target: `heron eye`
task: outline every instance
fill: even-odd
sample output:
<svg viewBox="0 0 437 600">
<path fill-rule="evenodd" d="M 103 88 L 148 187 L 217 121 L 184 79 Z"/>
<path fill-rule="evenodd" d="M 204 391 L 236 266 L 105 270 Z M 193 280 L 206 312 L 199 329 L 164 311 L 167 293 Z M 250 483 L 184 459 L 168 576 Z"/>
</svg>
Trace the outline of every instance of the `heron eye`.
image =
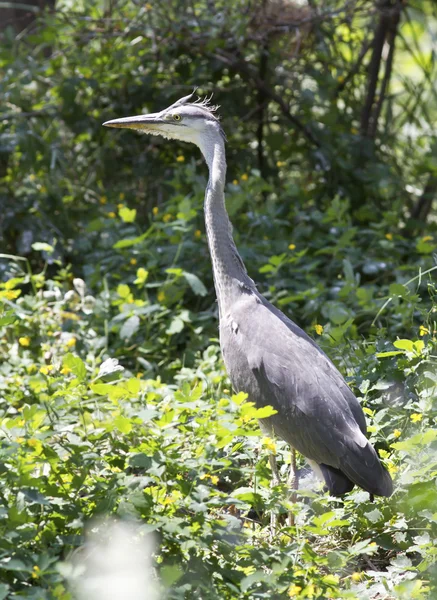
<svg viewBox="0 0 437 600">
<path fill-rule="evenodd" d="M 174 120 L 177 121 L 181 121 L 181 116 L 178 114 L 174 114 L 172 115 Z"/>
</svg>

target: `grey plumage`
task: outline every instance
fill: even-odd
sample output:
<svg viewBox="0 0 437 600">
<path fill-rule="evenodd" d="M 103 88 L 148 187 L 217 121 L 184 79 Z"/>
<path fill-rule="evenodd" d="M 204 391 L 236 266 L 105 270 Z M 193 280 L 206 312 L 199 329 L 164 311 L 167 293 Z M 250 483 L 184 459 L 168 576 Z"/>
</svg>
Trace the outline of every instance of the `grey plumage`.
<svg viewBox="0 0 437 600">
<path fill-rule="evenodd" d="M 205 197 L 205 222 L 219 307 L 220 327 L 220 343 L 226 368 L 235 390 L 247 392 L 249 397 L 258 407 L 271 405 L 278 413 L 262 421 L 261 426 L 287 442 L 318 467 L 331 494 L 341 495 L 351 490 L 355 484 L 375 495 L 389 496 L 393 489 L 390 476 L 381 463 L 375 450 L 366 437 L 367 432 L 365 419 L 361 406 L 337 369 L 311 338 L 260 294 L 248 274 L 235 246 L 224 201 L 226 167 L 223 129 L 207 102 L 193 103 L 190 94 L 159 113 L 119 119 L 107 122 L 107 126 L 132 128 L 148 133 L 195 143 L 201 149 L 209 168 L 210 175 Z"/>
</svg>

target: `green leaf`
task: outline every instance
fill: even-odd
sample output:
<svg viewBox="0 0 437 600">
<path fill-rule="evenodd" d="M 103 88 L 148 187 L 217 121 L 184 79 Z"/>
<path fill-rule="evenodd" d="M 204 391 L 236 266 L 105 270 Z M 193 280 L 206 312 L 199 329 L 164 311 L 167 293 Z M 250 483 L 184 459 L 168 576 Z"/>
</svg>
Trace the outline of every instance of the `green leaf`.
<svg viewBox="0 0 437 600">
<path fill-rule="evenodd" d="M 255 410 L 257 411 L 253 414 L 256 418 L 261 419 L 269 417 L 275 414 L 277 414 L 277 412 L 272 406 L 268 405 Z"/>
<path fill-rule="evenodd" d="M 113 421 L 113 422 L 115 426 L 121 433 L 126 434 L 130 433 L 132 429 L 132 424 L 130 420 L 126 417 L 119 415 Z"/>
<path fill-rule="evenodd" d="M 178 277 L 182 276 L 184 272 L 183 269 L 179 268 L 168 268 L 164 271 L 168 274 L 174 275 L 177 277 Z"/>
<path fill-rule="evenodd" d="M 32 244 L 32 249 L 36 251 L 42 251 L 46 252 L 50 254 L 54 252 L 54 247 L 47 243 L 41 242 L 36 242 Z"/>
<path fill-rule="evenodd" d="M 130 378 L 127 382 L 127 388 L 130 394 L 134 396 L 138 395 L 140 393 L 141 387 L 141 383 L 140 379 L 134 378 Z"/>
<path fill-rule="evenodd" d="M 147 238 L 150 233 L 150 229 L 148 231 L 141 235 L 133 238 L 127 238 L 120 240 L 113 245 L 114 250 L 115 249 L 121 249 L 130 247 L 139 244 Z"/>
<path fill-rule="evenodd" d="M 98 395 L 107 396 L 114 402 L 124 397 L 128 396 L 128 390 L 123 387 L 119 385 L 114 385 L 102 383 L 95 384 L 91 384 L 90 387 L 91 390 Z"/>
<path fill-rule="evenodd" d="M 400 350 L 396 351 L 390 351 L 378 353 L 376 355 L 377 358 L 381 358 L 390 357 L 398 355 L 404 354 L 404 352 Z"/>
<path fill-rule="evenodd" d="M 0 583 L 0 600 L 5 600 L 9 594 L 10 588 L 10 586 L 6 584 Z"/>
<path fill-rule="evenodd" d="M 120 330 L 119 334 L 121 339 L 128 340 L 139 330 L 140 324 L 140 320 L 137 315 L 133 315 L 126 320 L 123 324 Z"/>
<path fill-rule="evenodd" d="M 174 335 L 181 332 L 184 328 L 185 325 L 183 320 L 179 317 L 175 317 L 171 322 L 169 326 L 165 332 L 169 335 Z"/>
<path fill-rule="evenodd" d="M 235 404 L 240 405 L 245 401 L 247 400 L 248 396 L 248 394 L 244 392 L 240 392 L 237 394 L 232 395 L 232 400 Z"/>
<path fill-rule="evenodd" d="M 392 296 L 399 296 L 403 298 L 407 297 L 409 294 L 409 289 L 405 286 L 401 284 L 397 283 L 394 283 L 389 286 L 389 295 Z"/>
<path fill-rule="evenodd" d="M 208 292 L 206 288 L 200 279 L 196 275 L 184 271 L 183 275 L 186 280 L 195 294 L 199 296 L 206 296 Z"/>
<path fill-rule="evenodd" d="M 159 570 L 160 579 L 167 588 L 171 587 L 173 585 L 182 577 L 184 573 L 180 565 L 166 565 Z"/>
<path fill-rule="evenodd" d="M 421 240 L 420 239 L 416 245 L 416 249 L 418 253 L 423 254 L 430 254 L 436 250 L 437 246 L 434 244 L 427 241 Z"/>
<path fill-rule="evenodd" d="M 428 429 L 427 431 L 419 433 L 413 436 L 406 440 L 399 442 L 392 443 L 391 446 L 397 450 L 408 452 L 418 447 L 427 447 L 433 442 L 437 439 L 437 429 Z"/>
<path fill-rule="evenodd" d="M 17 316 L 12 312 L 14 311 L 9 311 L 5 313 L 0 318 L 0 327 L 6 326 L 15 323 L 17 319 Z"/>
<path fill-rule="evenodd" d="M 355 279 L 354 274 L 353 267 L 351 263 L 348 259 L 344 259 L 343 262 L 343 269 L 345 276 L 346 281 L 353 284 L 355 283 Z"/>
<path fill-rule="evenodd" d="M 399 339 L 394 342 L 393 345 L 401 350 L 404 350 L 409 352 L 413 352 L 414 348 L 414 342 L 408 339 Z"/>
<path fill-rule="evenodd" d="M 77 356 L 76 356 L 71 353 L 69 353 L 64 356 L 63 361 L 63 366 L 68 367 L 79 380 L 82 381 L 86 378 L 86 369 L 85 365 L 81 359 Z"/>
<path fill-rule="evenodd" d="M 256 507 L 262 505 L 262 500 L 261 495 L 255 492 L 253 488 L 247 487 L 240 487 L 233 491 L 231 495 L 232 497 L 237 498 L 243 501 L 251 504 Z"/>
<path fill-rule="evenodd" d="M 27 566 L 22 560 L 11 558 L 13 559 L 7 560 L 3 559 L 0 563 L 0 569 L 11 571 L 26 572 L 31 572 L 33 567 Z"/>
</svg>

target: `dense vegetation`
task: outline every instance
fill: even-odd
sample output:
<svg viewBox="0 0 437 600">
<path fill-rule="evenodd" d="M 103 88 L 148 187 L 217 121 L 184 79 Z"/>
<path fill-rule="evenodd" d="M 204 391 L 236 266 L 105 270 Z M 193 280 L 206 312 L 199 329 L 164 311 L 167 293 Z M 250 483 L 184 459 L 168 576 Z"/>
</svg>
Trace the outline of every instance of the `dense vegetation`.
<svg viewBox="0 0 437 600">
<path fill-rule="evenodd" d="M 25 31 L 3 30 L 0 51 L 2 109 L 0 131 L 0 356 L 0 599 L 70 599 L 67 578 L 75 578 L 70 554 L 83 543 L 84 527 L 91 518 L 109 514 L 137 522 L 138 532 L 155 532 L 154 576 L 159 578 L 162 597 L 216 599 L 257 598 L 425 599 L 437 597 L 437 408 L 435 255 L 437 234 L 432 202 L 437 191 L 435 61 L 437 14 L 433 1 L 288 2 L 211 1 L 59 0 L 54 11 L 37 11 Z M 159 110 L 197 86 L 199 95 L 214 93 L 228 138 L 227 204 L 239 249 L 261 291 L 312 335 L 346 376 L 366 411 L 371 438 L 395 480 L 393 498 L 370 501 L 358 488 L 341 501 L 329 497 L 318 484 L 304 484 L 292 504 L 285 484 L 290 456 L 285 444 L 260 435 L 256 418 L 264 416 L 241 395 L 233 395 L 219 354 L 216 305 L 202 215 L 206 169 L 196 148 L 100 127 L 106 119 Z M 268 452 L 277 453 L 285 485 L 271 487 Z M 281 514 L 275 534 L 268 527 L 272 510 Z M 285 514 L 292 509 L 297 524 L 288 527 Z"/>
</svg>

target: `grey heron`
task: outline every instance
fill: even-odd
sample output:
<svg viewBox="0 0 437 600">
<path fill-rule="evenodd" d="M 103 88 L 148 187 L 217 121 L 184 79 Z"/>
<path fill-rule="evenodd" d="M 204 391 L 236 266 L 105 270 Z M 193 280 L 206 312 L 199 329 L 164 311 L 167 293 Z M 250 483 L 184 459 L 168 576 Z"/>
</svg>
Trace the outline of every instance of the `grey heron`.
<svg viewBox="0 0 437 600">
<path fill-rule="evenodd" d="M 226 175 L 225 134 L 213 108 L 205 101 L 193 101 L 194 93 L 182 98 L 161 112 L 115 119 L 103 123 L 109 127 L 134 129 L 144 133 L 197 144 L 210 170 L 204 204 L 206 229 L 219 311 L 220 346 L 227 372 L 235 391 L 245 391 L 258 408 L 269 404 L 277 411 L 274 415 L 262 420 L 262 429 L 273 433 L 303 455 L 314 469 L 323 477 L 330 494 L 341 497 L 356 485 L 373 495 L 390 496 L 393 490 L 392 478 L 382 464 L 375 449 L 367 438 L 366 420 L 360 404 L 338 370 L 316 343 L 300 328 L 260 294 L 248 273 L 234 243 L 231 224 L 226 210 L 224 191 Z"/>
</svg>

